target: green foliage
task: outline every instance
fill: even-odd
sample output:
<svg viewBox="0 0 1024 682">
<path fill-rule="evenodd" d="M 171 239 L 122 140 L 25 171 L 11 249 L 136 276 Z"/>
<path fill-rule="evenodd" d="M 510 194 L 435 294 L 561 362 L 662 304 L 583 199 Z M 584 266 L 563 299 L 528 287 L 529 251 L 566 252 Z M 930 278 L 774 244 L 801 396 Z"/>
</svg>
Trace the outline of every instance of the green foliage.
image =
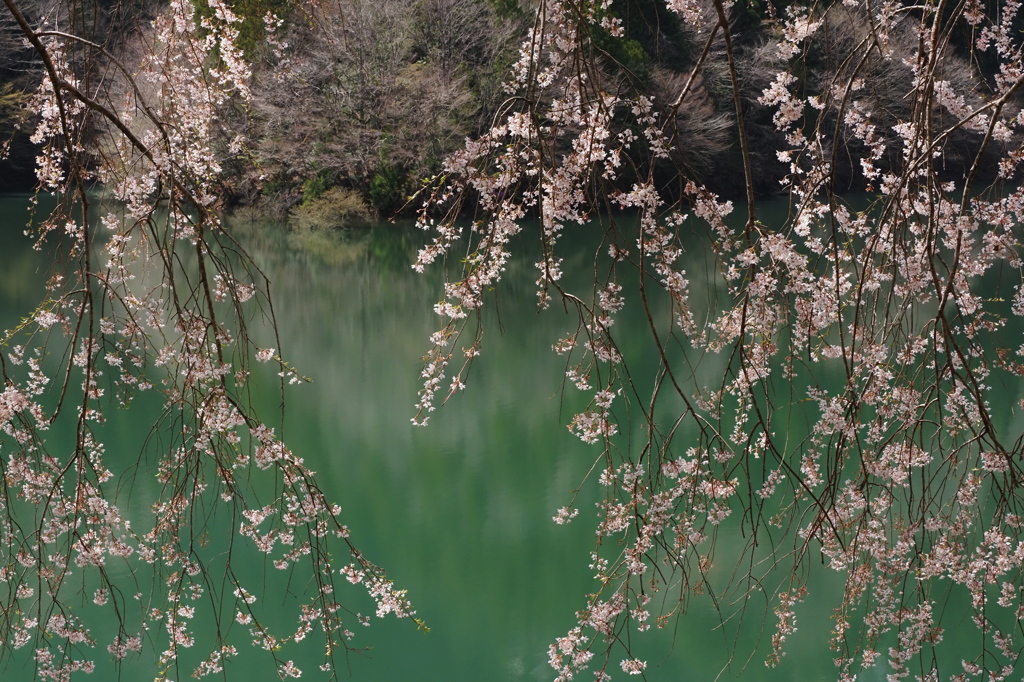
<svg viewBox="0 0 1024 682">
<path fill-rule="evenodd" d="M 25 106 L 30 95 L 8 82 L 0 84 L 0 188 L 5 190 L 18 189 L 28 189 L 35 183 L 34 160 L 38 148 L 30 142 L 27 130 L 28 126 L 20 127 L 28 119 L 29 113 Z"/>
<path fill-rule="evenodd" d="M 347 188 L 333 187 L 325 191 L 318 197 L 304 202 L 289 212 L 289 226 L 294 229 L 304 231 L 347 228 L 366 223 L 371 219 L 373 213 L 356 191 Z"/>
<path fill-rule="evenodd" d="M 679 71 L 688 69 L 688 47 L 677 15 L 667 9 L 662 0 L 624 0 L 615 4 L 606 12 L 621 19 L 625 36 L 618 38 L 612 37 L 603 28 L 594 28 L 593 43 L 596 48 L 607 55 L 641 87 L 649 86 L 654 69 L 659 66 Z"/>
<path fill-rule="evenodd" d="M 622 68 L 640 81 L 646 83 L 651 77 L 651 60 L 639 42 L 631 38 L 615 39 L 605 34 L 601 40 L 595 40 L 595 44 L 613 57 Z"/>
<path fill-rule="evenodd" d="M 499 19 L 519 18 L 526 14 L 526 12 L 518 0 L 488 0 L 488 3 L 492 8 Z"/>
<path fill-rule="evenodd" d="M 760 0 L 740 0 L 734 7 L 731 17 L 732 21 L 733 31 L 738 32 L 743 32 L 755 30 L 759 27 L 762 21 L 769 18 L 769 13 L 767 7 L 767 3 Z"/>
<path fill-rule="evenodd" d="M 330 185 L 327 174 L 322 172 L 318 172 L 306 180 L 303 184 L 303 204 L 307 204 L 320 198 L 326 192 Z"/>
<path fill-rule="evenodd" d="M 225 0 L 225 4 L 240 18 L 238 45 L 245 53 L 247 57 L 251 58 L 258 52 L 260 47 L 265 43 L 266 31 L 264 19 L 269 12 L 282 19 L 287 19 L 295 4 L 290 0 Z M 213 11 L 206 0 L 191 0 L 200 17 L 209 17 L 214 15 Z"/>
<path fill-rule="evenodd" d="M 405 189 L 406 181 L 405 174 L 396 166 L 384 162 L 370 180 L 368 194 L 373 207 L 384 214 L 390 214 L 401 208 L 405 201 Z"/>
<path fill-rule="evenodd" d="M 280 174 L 278 174 L 264 182 L 260 190 L 263 197 L 270 197 L 280 193 L 286 191 L 288 187 L 288 181 Z"/>
<path fill-rule="evenodd" d="M 15 89 L 12 83 L 5 83 L 0 86 L 0 136 L 6 137 L 11 134 L 18 124 L 25 120 L 27 113 L 23 106 L 29 97 L 25 92 Z M 0 143 L 4 142 L 0 138 Z"/>
</svg>

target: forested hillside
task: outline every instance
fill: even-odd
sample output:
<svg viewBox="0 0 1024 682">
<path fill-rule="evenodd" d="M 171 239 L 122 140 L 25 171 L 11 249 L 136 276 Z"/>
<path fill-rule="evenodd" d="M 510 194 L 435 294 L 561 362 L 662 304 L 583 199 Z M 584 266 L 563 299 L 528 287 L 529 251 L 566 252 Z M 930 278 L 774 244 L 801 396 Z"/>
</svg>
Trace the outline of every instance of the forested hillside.
<svg viewBox="0 0 1024 682">
<path fill-rule="evenodd" d="M 223 188 L 228 203 L 283 217 L 289 210 L 295 226 L 332 227 L 415 209 L 411 198 L 466 138 L 482 134 L 509 103 L 510 93 L 501 86 L 533 20 L 533 6 L 510 0 L 400 0 L 307 4 L 280 0 L 237 0 L 230 4 L 242 19 L 239 43 L 254 64 L 251 103 L 243 107 L 228 105 L 221 122 L 222 162 L 229 172 Z M 790 164 L 775 152 L 786 141 L 777 128 L 778 115 L 765 97 L 777 73 L 795 59 L 799 81 L 787 85 L 811 98 L 826 93 L 871 28 L 865 14 L 840 6 L 830 8 L 804 54 L 788 59 L 776 50 L 785 13 L 822 12 L 824 5 L 741 3 L 732 7 L 732 67 L 711 2 L 690 5 L 696 21 L 688 23 L 659 0 L 619 0 L 603 11 L 621 23 L 622 37 L 614 37 L 599 23 L 591 26 L 586 48 L 601 65 L 604 87 L 649 95 L 657 112 L 673 126 L 678 143 L 657 175 L 665 185 L 693 180 L 726 194 L 740 195 L 743 185 L 730 67 L 737 73 L 755 190 L 764 196 L 780 192 Z M 8 16 L 0 30 L 0 135 L 12 152 L 0 168 L 0 181 L 7 187 L 31 187 L 35 146 L 28 140 L 34 123 L 28 99 L 42 72 Z M 26 3 L 25 12 L 34 22 L 83 28 L 129 68 L 145 50 L 160 2 L 109 2 L 73 7 L 53 1 Z M 892 56 L 867 55 L 859 71 L 862 84 L 856 108 L 871 112 L 879 139 L 894 141 L 894 125 L 908 115 L 905 93 L 914 79 L 909 61 L 918 43 L 909 21 L 896 21 L 889 37 Z M 860 160 L 873 154 L 826 108 L 817 123 L 836 165 L 835 183 L 847 190 L 870 188 Z M 964 59 L 972 35 L 962 30 L 953 32 L 937 77 L 979 103 L 994 76 L 994 63 Z M 981 135 L 968 127 L 956 130 L 942 145 L 942 168 L 952 176 L 962 174 L 980 145 Z M 900 162 L 887 154 L 869 163 L 885 168 Z M 242 149 L 232 149 L 229 141 L 242 134 L 248 142 Z M 194 0 L 202 13 L 210 11 L 202 0 Z M 938 110 L 937 116 L 954 117 L 950 110 Z M 918 10 L 908 7 L 903 14 L 908 19 Z M 628 187 L 629 172 L 619 176 Z"/>
</svg>

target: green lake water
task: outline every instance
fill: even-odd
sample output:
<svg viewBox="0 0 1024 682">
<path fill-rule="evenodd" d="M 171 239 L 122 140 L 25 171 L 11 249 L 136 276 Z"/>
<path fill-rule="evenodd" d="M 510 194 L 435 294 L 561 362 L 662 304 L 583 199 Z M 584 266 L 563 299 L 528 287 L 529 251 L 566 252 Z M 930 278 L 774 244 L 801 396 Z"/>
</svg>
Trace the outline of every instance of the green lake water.
<svg viewBox="0 0 1024 682">
<path fill-rule="evenodd" d="M 536 313 L 532 255 L 513 260 L 498 295 L 500 315 L 488 317 L 484 351 L 470 375 L 469 388 L 435 413 L 426 429 L 411 426 L 422 358 L 440 318 L 431 311 L 442 289 L 438 270 L 419 276 L 408 267 L 423 236 L 407 225 L 387 225 L 341 234 L 290 235 L 274 224 L 234 226 L 237 236 L 272 281 L 281 350 L 292 365 L 314 382 L 288 388 L 284 440 L 315 472 L 328 497 L 342 505 L 355 544 L 405 589 L 430 633 L 419 631 L 411 622 L 388 619 L 358 630 L 354 644 L 371 650 L 348 658 L 350 679 L 362 682 L 497 682 L 553 679 L 546 647 L 569 630 L 595 584 L 587 567 L 596 519 L 597 485 L 584 488 L 575 503 L 581 516 L 565 527 L 550 519 L 565 504 L 601 452 L 572 436 L 565 426 L 580 395 L 562 387 L 564 360 L 550 350 L 568 322 L 560 312 Z M 632 639 L 649 662 L 646 677 L 650 681 L 710 682 L 722 671 L 733 647 L 738 656 L 719 679 L 815 682 L 836 679 L 828 646 L 832 607 L 816 600 L 797 606 L 799 631 L 787 641 L 787 655 L 777 669 L 763 665 L 775 619 L 754 602 L 739 642 L 714 629 L 718 622 L 709 599 L 696 599 L 683 619 L 665 630 L 647 632 Z M 46 274 L 23 235 L 25 198 L 0 198 L 0 329 L 9 329 L 36 306 Z M 143 444 L 149 424 L 137 415 L 113 415 L 105 430 L 126 467 Z M 278 679 L 270 659 L 251 649 L 228 664 L 226 679 L 250 682 Z M 641 346 L 645 326 L 625 310 L 617 328 L 624 349 Z M 321 679 L 317 647 L 281 653 L 305 670 L 303 679 Z M 122 680 L 152 679 L 151 653 L 123 669 Z M 20 656 L 0 676 L 6 682 L 32 680 L 31 664 Z M 828 595 L 841 586 L 840 577 L 822 570 L 811 585 Z M 270 415 L 277 407 L 277 393 L 270 387 L 254 396 L 260 410 Z M 583 249 L 564 269 L 586 273 L 593 257 Z M 340 600 L 369 611 L 356 590 L 343 591 Z M 609 667 L 614 679 L 634 679 L 620 672 L 616 661 Z M 112 669 L 100 669 L 92 679 L 113 679 Z M 702 254 L 693 248 L 687 257 L 699 268 Z M 713 357 L 702 372 L 721 372 Z M 881 668 L 861 680 L 885 679 Z M 265 346 L 277 343 L 256 331 Z M 644 360 L 638 357 L 637 374 L 643 375 Z M 694 294 L 712 299 L 714 291 Z M 1019 427 L 1019 416 L 1005 417 Z"/>
</svg>

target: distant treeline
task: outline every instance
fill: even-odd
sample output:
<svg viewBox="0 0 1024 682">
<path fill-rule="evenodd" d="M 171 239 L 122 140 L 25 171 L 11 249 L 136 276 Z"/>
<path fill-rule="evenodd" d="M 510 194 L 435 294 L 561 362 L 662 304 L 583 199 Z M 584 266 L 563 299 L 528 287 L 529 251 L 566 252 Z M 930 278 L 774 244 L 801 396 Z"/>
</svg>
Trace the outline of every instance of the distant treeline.
<svg viewBox="0 0 1024 682">
<path fill-rule="evenodd" d="M 288 0 L 236 0 L 228 3 L 241 18 L 238 41 L 254 64 L 253 104 L 225 113 L 225 167 L 231 170 L 225 192 L 229 202 L 292 217 L 298 226 L 339 225 L 372 215 L 389 216 L 415 208 L 413 198 L 423 179 L 438 172 L 446 156 L 495 123 L 510 96 L 501 86 L 534 19 L 534 3 L 527 0 L 349 0 L 313 4 Z M 661 0 L 615 0 L 608 11 L 622 21 L 623 37 L 614 38 L 598 25 L 588 25 L 587 45 L 600 56 L 605 87 L 651 94 L 680 143 L 658 177 L 666 187 L 695 179 L 726 195 L 743 192 L 734 95 L 721 34 L 713 41 L 681 107 L 672 108 L 703 52 L 715 20 L 710 1 L 696 1 L 708 27 L 686 23 Z M 773 119 L 777 110 L 758 101 L 787 63 L 799 62 L 797 89 L 808 99 L 827 88 L 871 26 L 866 17 L 840 5 L 739 0 L 732 9 L 732 36 L 756 192 L 776 193 L 793 160 L 780 159 L 774 150 L 783 147 Z M 0 189 L 33 185 L 30 95 L 41 75 L 7 15 L 0 19 L 0 143 L 10 144 L 10 154 L 0 167 Z M 69 17 L 60 0 L 23 2 L 34 22 L 89 24 L 111 53 L 129 64 L 161 3 L 148 1 L 127 3 L 105 0 L 77 7 Z M 892 127 L 910 115 L 896 93 L 907 92 L 914 73 L 899 53 L 914 55 L 918 38 L 896 27 L 890 38 L 891 56 L 872 55 L 865 62 L 858 106 L 870 111 L 880 137 L 892 137 Z M 949 47 L 941 76 L 957 90 L 983 96 L 994 75 L 994 65 L 960 58 L 974 35 L 965 28 Z M 865 150 L 841 131 L 850 121 L 835 122 L 833 135 L 820 141 L 834 159 L 841 190 L 870 188 L 859 169 Z M 804 11 L 825 21 L 803 54 L 787 57 L 778 50 L 779 15 Z M 942 151 L 944 168 L 952 175 L 964 173 L 979 136 L 966 129 L 953 136 Z M 808 107 L 805 116 L 832 117 L 835 113 Z M 241 150 L 226 143 L 240 134 L 247 142 Z M 211 12 L 204 0 L 192 0 L 201 14 Z M 875 165 L 898 164 L 899 158 L 882 158 Z M 618 178 L 627 187 L 631 177 L 628 168 Z M 268 30 L 268 12 L 280 21 Z"/>
</svg>

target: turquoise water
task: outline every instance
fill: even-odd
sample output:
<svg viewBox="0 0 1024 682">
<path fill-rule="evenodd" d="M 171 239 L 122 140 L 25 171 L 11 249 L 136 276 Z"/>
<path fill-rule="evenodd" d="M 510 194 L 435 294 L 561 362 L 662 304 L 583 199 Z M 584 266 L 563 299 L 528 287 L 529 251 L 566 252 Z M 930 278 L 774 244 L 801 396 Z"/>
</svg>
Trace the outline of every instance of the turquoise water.
<svg viewBox="0 0 1024 682">
<path fill-rule="evenodd" d="M 440 272 L 417 275 L 408 267 L 422 238 L 410 225 L 387 225 L 341 234 L 290 235 L 273 224 L 236 224 L 231 228 L 272 282 L 282 354 L 313 382 L 288 388 L 284 440 L 315 472 L 328 497 L 342 505 L 355 544 L 406 590 L 429 634 L 408 621 L 384 620 L 359 629 L 352 644 L 370 649 L 347 659 L 351 679 L 368 682 L 550 680 L 555 676 L 547 661 L 547 646 L 575 625 L 575 614 L 596 586 L 588 565 L 596 517 L 597 486 L 584 487 L 574 503 L 582 515 L 565 527 L 550 518 L 567 503 L 601 452 L 582 443 L 565 429 L 580 396 L 563 388 L 564 360 L 550 351 L 570 320 L 558 310 L 536 313 L 532 256 L 511 262 L 496 314 L 487 317 L 484 351 L 471 372 L 468 389 L 435 413 L 426 429 L 411 426 L 423 355 L 440 318 L 431 311 L 441 292 Z M 756 598 L 722 630 L 710 598 L 692 600 L 688 614 L 664 630 L 630 636 L 640 656 L 648 658 L 647 680 L 699 682 L 722 679 L 817 682 L 836 678 L 827 644 L 831 610 L 818 599 L 796 606 L 799 631 L 789 638 L 783 664 L 772 670 L 763 665 L 775 619 Z M 23 198 L 4 198 L 0 208 L 0 312 L 0 329 L 9 328 L 35 307 L 47 272 L 18 228 L 24 225 Z M 103 433 L 127 472 L 148 433 L 147 412 L 154 407 L 142 402 L 137 413 L 112 416 Z M 644 322 L 627 308 L 616 329 L 625 352 L 637 354 L 634 371 L 642 382 L 654 359 L 641 356 Z M 276 680 L 269 657 L 245 650 L 227 666 L 226 680 Z M 305 670 L 304 679 L 322 679 L 316 643 L 281 652 Z M 842 584 L 837 575 L 821 569 L 809 579 L 813 594 L 835 594 Z M 262 413 L 272 415 L 279 407 L 271 376 L 253 396 Z M 147 679 L 155 670 L 149 655 L 125 667 L 122 680 Z M 29 662 L 17 656 L 2 679 L 27 681 L 33 677 Z M 354 610 L 373 611 L 368 599 L 351 589 L 339 595 Z M 565 270 L 586 273 L 592 255 L 581 249 Z M 144 473 L 137 476 L 139 513 L 147 507 L 149 484 Z M 717 571 L 729 572 L 729 533 L 723 534 Z M 723 361 L 709 356 L 699 371 L 713 377 Z M 261 346 L 277 346 L 268 329 L 253 332 Z M 262 597 L 271 611 L 278 596 L 273 582 Z M 686 255 L 699 268 L 705 255 L 696 246 Z M 694 297 L 712 300 L 716 292 L 696 289 Z M 627 679 L 615 662 L 609 667 L 614 679 Z M 881 669 L 860 679 L 885 679 Z M 94 678 L 110 679 L 101 668 Z"/>
</svg>

